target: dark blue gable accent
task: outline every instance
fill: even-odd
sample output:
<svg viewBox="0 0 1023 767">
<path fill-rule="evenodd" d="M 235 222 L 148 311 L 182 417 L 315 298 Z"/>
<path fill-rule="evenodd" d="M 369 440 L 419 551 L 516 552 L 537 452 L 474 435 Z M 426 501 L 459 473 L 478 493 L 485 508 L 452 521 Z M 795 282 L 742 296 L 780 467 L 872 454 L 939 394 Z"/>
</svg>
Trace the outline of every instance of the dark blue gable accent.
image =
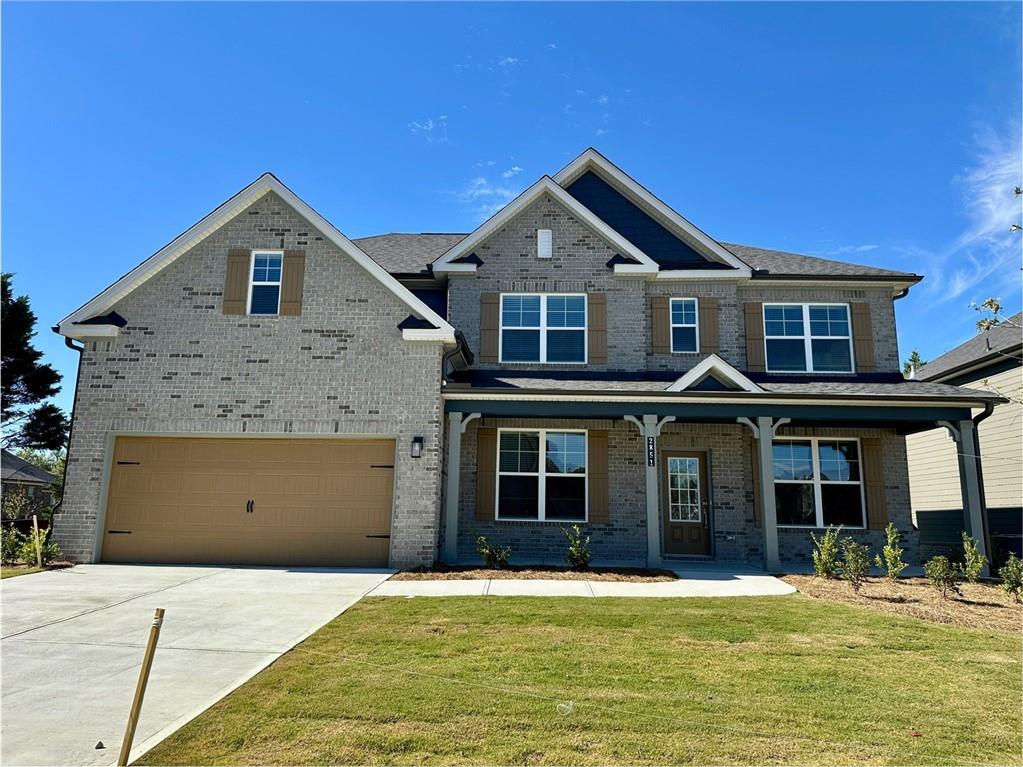
<svg viewBox="0 0 1023 767">
<path fill-rule="evenodd" d="M 412 288 L 411 292 L 442 318 L 447 319 L 447 291 L 443 288 Z"/>
<path fill-rule="evenodd" d="M 729 269 L 727 265 L 708 260 L 673 234 L 590 170 L 567 187 L 566 191 L 600 218 L 659 264 L 662 269 Z"/>
<path fill-rule="evenodd" d="M 734 390 L 735 387 L 731 387 L 727 385 L 715 376 L 708 374 L 701 379 L 695 384 L 689 387 L 689 390 L 704 391 L 727 391 Z"/>
</svg>

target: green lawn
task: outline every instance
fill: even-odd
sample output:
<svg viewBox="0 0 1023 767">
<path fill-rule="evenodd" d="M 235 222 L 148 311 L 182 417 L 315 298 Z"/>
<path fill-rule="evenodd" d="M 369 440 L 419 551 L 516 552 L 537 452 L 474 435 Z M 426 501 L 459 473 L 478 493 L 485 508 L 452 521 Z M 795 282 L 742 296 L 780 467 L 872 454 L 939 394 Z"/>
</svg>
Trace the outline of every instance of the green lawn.
<svg viewBox="0 0 1023 767">
<path fill-rule="evenodd" d="M 140 764 L 538 764 L 799 763 L 940 764 L 1021 763 L 1021 635 L 958 629 L 795 596 L 787 597 L 713 599 L 369 598 L 347 612 L 145 756 Z"/>
<path fill-rule="evenodd" d="M 32 567 L 22 567 L 18 568 L 8 567 L 0 568 L 0 579 L 3 579 L 41 572 L 42 568 Z"/>
</svg>

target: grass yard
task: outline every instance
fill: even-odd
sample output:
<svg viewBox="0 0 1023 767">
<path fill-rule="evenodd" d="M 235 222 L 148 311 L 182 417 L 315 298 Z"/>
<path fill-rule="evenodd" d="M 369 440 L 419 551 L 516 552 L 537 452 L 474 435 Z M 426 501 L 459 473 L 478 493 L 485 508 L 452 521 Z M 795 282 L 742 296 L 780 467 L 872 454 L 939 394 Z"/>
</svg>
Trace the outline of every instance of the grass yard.
<svg viewBox="0 0 1023 767">
<path fill-rule="evenodd" d="M 143 757 L 140 765 L 210 764 L 762 764 L 1021 764 L 1021 634 L 962 629 L 794 595 L 786 597 L 710 599 L 367 598 Z"/>
<path fill-rule="evenodd" d="M 0 570 L 0 579 L 5 579 L 13 577 L 41 572 L 43 569 L 34 566 L 16 565 L 14 566 L 3 566 Z"/>
</svg>

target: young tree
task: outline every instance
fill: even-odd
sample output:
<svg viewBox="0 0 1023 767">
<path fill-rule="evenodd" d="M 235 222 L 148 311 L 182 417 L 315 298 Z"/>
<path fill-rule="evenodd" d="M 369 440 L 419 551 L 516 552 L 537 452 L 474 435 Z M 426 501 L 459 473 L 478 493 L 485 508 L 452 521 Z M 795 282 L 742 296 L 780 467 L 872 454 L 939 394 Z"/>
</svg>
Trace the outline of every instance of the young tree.
<svg viewBox="0 0 1023 767">
<path fill-rule="evenodd" d="M 903 368 L 904 377 L 908 378 L 912 376 L 915 371 L 919 371 L 928 362 L 922 358 L 917 349 L 913 349 L 910 355 L 904 363 Z"/>
<path fill-rule="evenodd" d="M 60 391 L 60 375 L 51 365 L 40 362 L 43 354 L 32 345 L 37 318 L 31 310 L 27 296 L 13 297 L 11 273 L 2 273 L 2 311 L 0 319 L 3 329 L 3 340 L 0 362 L 2 373 L 0 384 L 0 418 L 3 432 L 2 443 L 4 448 L 27 447 L 54 450 L 64 446 L 68 427 L 67 417 L 57 406 L 45 401 Z"/>
</svg>

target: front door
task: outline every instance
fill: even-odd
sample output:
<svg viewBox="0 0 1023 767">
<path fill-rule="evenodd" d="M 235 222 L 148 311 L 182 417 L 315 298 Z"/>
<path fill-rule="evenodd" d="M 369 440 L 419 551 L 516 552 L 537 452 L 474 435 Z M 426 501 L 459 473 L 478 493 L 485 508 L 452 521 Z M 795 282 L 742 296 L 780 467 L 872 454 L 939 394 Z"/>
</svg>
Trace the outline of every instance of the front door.
<svg viewBox="0 0 1023 767">
<path fill-rule="evenodd" d="M 670 555 L 710 555 L 710 527 L 706 452 L 665 452 L 663 456 L 663 479 L 662 510 L 664 533 L 664 553 Z"/>
</svg>

